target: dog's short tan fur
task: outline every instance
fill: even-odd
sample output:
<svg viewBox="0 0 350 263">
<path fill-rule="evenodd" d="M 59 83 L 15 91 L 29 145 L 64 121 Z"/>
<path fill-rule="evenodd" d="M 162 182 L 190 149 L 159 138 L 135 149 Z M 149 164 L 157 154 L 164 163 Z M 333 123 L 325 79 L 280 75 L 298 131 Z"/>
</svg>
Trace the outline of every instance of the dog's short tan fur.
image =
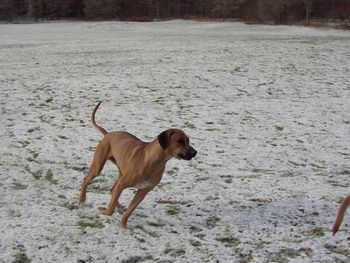
<svg viewBox="0 0 350 263">
<path fill-rule="evenodd" d="M 189 143 L 189 139 L 183 131 L 178 129 L 170 129 L 160 133 L 156 139 L 150 142 L 143 142 L 133 135 L 126 132 L 109 132 L 95 123 L 95 114 L 101 103 L 100 101 L 94 109 L 91 116 L 91 120 L 94 127 L 100 131 L 104 136 L 101 142 L 98 144 L 94 154 L 93 160 L 87 176 L 84 178 L 80 195 L 80 204 L 84 203 L 86 199 L 86 193 L 89 183 L 100 174 L 107 160 L 110 160 L 117 165 L 120 174 L 111 191 L 111 199 L 107 209 L 101 209 L 101 213 L 107 215 L 112 215 L 116 208 L 121 211 L 121 206 L 118 201 L 123 190 L 130 187 L 135 187 L 137 191 L 132 201 L 122 216 L 121 225 L 123 228 L 127 228 L 127 221 L 130 215 L 144 198 L 148 192 L 154 188 L 161 180 L 165 167 L 167 161 L 174 157 L 186 160 L 192 159 L 197 153 Z"/>
<path fill-rule="evenodd" d="M 350 204 L 350 195 L 348 195 L 348 196 L 344 198 L 339 208 L 336 219 L 335 223 L 334 223 L 332 231 L 334 236 L 336 234 L 342 222 L 345 212 L 347 208 Z"/>
</svg>

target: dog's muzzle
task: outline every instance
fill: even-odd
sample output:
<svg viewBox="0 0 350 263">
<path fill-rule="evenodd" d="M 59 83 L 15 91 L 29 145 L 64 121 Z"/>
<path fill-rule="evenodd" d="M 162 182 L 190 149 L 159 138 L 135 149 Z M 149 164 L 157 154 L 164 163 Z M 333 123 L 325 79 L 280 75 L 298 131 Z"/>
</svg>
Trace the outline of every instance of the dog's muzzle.
<svg viewBox="0 0 350 263">
<path fill-rule="evenodd" d="M 194 148 L 191 147 L 189 151 L 188 151 L 184 154 L 180 154 L 177 156 L 181 159 L 186 160 L 190 160 L 196 156 L 197 152 Z"/>
</svg>

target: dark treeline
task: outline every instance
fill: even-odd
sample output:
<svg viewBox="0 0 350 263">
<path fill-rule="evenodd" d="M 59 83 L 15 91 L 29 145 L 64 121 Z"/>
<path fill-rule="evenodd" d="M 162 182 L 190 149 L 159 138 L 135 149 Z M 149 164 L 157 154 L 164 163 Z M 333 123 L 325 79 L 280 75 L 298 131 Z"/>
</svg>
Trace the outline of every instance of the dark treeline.
<svg viewBox="0 0 350 263">
<path fill-rule="evenodd" d="M 28 21 L 56 20 L 61 19 L 84 19 L 88 20 L 101 19 L 131 20 L 142 21 L 151 21 L 157 19 L 186 18 L 201 19 L 199 18 L 212 19 L 238 19 L 246 21 L 261 22 L 271 22 L 281 24 L 293 23 L 303 21 L 308 24 L 310 19 L 344 20 L 348 21 L 350 18 L 350 0 L 0 0 L 0 20 L 15 22 Z"/>
</svg>

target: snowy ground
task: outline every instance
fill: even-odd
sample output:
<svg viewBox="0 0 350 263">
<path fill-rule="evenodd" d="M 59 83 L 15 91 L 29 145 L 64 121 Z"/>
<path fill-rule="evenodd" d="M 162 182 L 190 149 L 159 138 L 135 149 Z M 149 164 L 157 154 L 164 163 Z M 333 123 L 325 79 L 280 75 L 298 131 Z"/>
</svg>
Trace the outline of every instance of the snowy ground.
<svg viewBox="0 0 350 263">
<path fill-rule="evenodd" d="M 350 190 L 350 32 L 285 26 L 250 26 L 238 23 L 215 23 L 173 21 L 156 23 L 89 22 L 18 25 L 0 25 L 0 104 L 1 108 L 0 143 L 0 262 L 133 262 L 350 262 L 350 212 L 346 215 L 340 232 L 333 238 L 330 231 L 340 201 Z M 90 163 L 95 145 L 102 136 L 90 126 L 89 116 L 96 102 L 102 100 L 103 104 L 97 114 L 97 122 L 109 130 L 126 130 L 145 140 L 150 140 L 169 127 L 183 128 L 199 153 L 193 161 L 170 160 L 160 186 L 150 193 L 129 220 L 129 230 L 119 229 L 119 214 L 108 217 L 98 215 L 97 210 L 109 202 L 109 191 L 117 175 L 115 167 L 109 163 L 101 175 L 89 188 L 86 207 L 79 208 L 77 202 L 81 183 Z M 120 202 L 128 205 L 133 193 L 132 189 L 124 192 Z"/>
</svg>

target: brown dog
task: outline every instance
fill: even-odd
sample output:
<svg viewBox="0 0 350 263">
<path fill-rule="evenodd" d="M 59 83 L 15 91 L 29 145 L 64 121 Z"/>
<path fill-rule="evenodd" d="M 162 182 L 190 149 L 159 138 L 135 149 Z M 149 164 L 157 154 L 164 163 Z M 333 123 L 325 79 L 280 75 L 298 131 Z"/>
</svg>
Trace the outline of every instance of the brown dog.
<svg viewBox="0 0 350 263">
<path fill-rule="evenodd" d="M 349 195 L 345 198 L 344 198 L 339 208 L 336 220 L 333 226 L 332 232 L 334 236 L 337 232 L 342 222 L 345 212 L 347 208 L 350 204 L 350 195 Z"/>
<path fill-rule="evenodd" d="M 161 180 L 167 161 L 174 157 L 186 160 L 190 160 L 196 155 L 196 151 L 189 143 L 189 139 L 183 131 L 178 129 L 171 129 L 161 132 L 156 139 L 150 142 L 144 142 L 132 135 L 126 132 L 108 132 L 103 128 L 97 125 L 95 121 L 95 114 L 101 103 L 100 101 L 94 109 L 91 116 L 91 120 L 94 127 L 100 131 L 104 136 L 101 142 L 98 144 L 94 154 L 93 160 L 87 176 L 84 178 L 80 195 L 80 204 L 84 203 L 86 199 L 86 193 L 89 183 L 100 174 L 107 160 L 111 160 L 119 168 L 119 176 L 111 191 L 111 199 L 107 209 L 102 209 L 101 213 L 107 215 L 112 215 L 116 207 L 120 211 L 122 208 L 118 201 L 123 190 L 130 187 L 135 187 L 137 191 L 133 199 L 123 215 L 121 221 L 121 226 L 127 229 L 127 221 L 130 215 L 144 198 L 148 192 L 154 188 Z"/>
</svg>

